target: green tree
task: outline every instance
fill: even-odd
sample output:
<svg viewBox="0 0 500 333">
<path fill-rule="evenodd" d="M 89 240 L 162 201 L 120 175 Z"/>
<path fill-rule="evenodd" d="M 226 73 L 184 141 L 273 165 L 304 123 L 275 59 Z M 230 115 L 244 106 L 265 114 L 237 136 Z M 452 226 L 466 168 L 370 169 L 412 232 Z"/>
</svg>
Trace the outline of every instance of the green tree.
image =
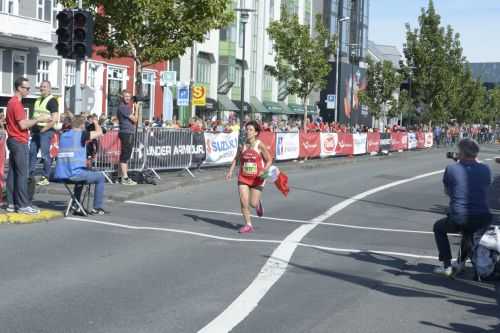
<svg viewBox="0 0 500 333">
<path fill-rule="evenodd" d="M 397 102 L 394 96 L 396 90 L 400 87 L 401 81 L 401 76 L 393 67 L 391 61 L 375 62 L 370 58 L 368 58 L 367 81 L 367 90 L 360 92 L 360 98 L 361 104 L 368 106 L 370 112 L 375 119 L 379 120 L 381 116 L 385 115 L 394 116 L 397 112 Z"/>
<path fill-rule="evenodd" d="M 487 92 L 487 108 L 490 121 L 490 123 L 497 123 L 500 119 L 500 87 L 495 87 L 497 88 L 492 89 Z"/>
<path fill-rule="evenodd" d="M 463 71 L 465 59 L 462 54 L 459 34 L 454 33 L 450 25 L 446 29 L 440 25 L 441 20 L 434 7 L 433 1 L 429 0 L 428 9 L 423 8 L 419 17 L 419 27 L 412 30 L 409 24 L 406 25 L 406 41 L 403 50 L 406 61 L 403 65 L 401 73 L 405 74 L 404 79 L 412 79 L 412 96 L 415 105 L 419 106 L 423 111 L 422 116 L 425 121 L 444 122 L 450 118 L 450 107 L 461 93 L 459 87 L 459 79 Z"/>
<path fill-rule="evenodd" d="M 326 78 L 331 69 L 328 59 L 335 53 L 336 41 L 330 34 L 322 22 L 321 15 L 317 15 L 315 19 L 315 31 L 311 32 L 309 26 L 300 24 L 297 16 L 289 14 L 284 6 L 281 11 L 281 17 L 279 21 L 272 22 L 267 30 L 270 37 L 273 41 L 273 47 L 276 53 L 275 57 L 276 67 L 271 70 L 271 74 L 279 80 L 287 83 L 287 92 L 292 95 L 296 95 L 301 99 L 304 109 L 304 119 L 303 124 L 304 130 L 307 118 L 307 101 L 312 91 L 326 87 L 327 82 Z"/>
<path fill-rule="evenodd" d="M 123 0 L 119 1 L 109 0 L 83 0 L 84 8 L 91 10 L 95 15 L 95 42 L 99 54 L 107 58 L 116 57 L 133 57 L 137 67 L 136 88 L 140 95 L 142 91 L 142 75 L 143 67 L 149 64 L 173 59 L 185 53 L 187 47 L 191 47 L 195 41 L 202 42 L 206 33 L 211 30 L 222 27 L 233 21 L 234 13 L 228 9 L 233 0 Z M 62 0 L 63 6 L 75 6 L 75 0 Z"/>
</svg>

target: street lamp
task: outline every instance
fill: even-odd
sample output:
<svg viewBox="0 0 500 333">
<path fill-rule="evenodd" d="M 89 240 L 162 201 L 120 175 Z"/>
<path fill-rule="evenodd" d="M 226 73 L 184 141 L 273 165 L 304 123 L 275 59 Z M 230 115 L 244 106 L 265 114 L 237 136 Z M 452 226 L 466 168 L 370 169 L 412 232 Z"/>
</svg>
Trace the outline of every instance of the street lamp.
<svg viewBox="0 0 500 333">
<path fill-rule="evenodd" d="M 350 48 L 354 47 L 351 51 L 350 58 L 351 59 L 350 63 L 351 67 L 351 75 L 350 79 L 351 83 L 350 100 L 350 108 L 351 108 L 350 112 L 349 123 L 349 127 L 352 127 L 352 118 L 354 110 L 353 109 L 353 97 L 354 77 L 354 58 L 356 55 L 355 47 L 359 47 L 358 46 L 358 44 L 349 44 Z"/>
<path fill-rule="evenodd" d="M 242 30 L 242 55 L 241 78 L 241 93 L 240 98 L 241 96 L 240 103 L 240 122 L 239 141 L 239 145 L 243 145 L 245 137 L 244 130 L 244 104 L 245 82 L 245 70 L 244 66 L 245 62 L 246 37 L 246 25 L 249 20 L 249 13 L 256 11 L 252 9 L 242 8 L 237 8 L 234 10 L 240 13 L 240 26 Z"/>
<path fill-rule="evenodd" d="M 340 104 L 339 99 L 340 101 L 339 94 L 339 82 L 340 60 L 340 56 L 341 42 L 340 35 L 341 23 L 345 22 L 350 20 L 350 17 L 343 17 L 337 20 L 337 32 L 338 40 L 337 44 L 336 65 L 336 91 L 335 93 L 336 97 L 336 102 L 334 118 L 335 122 L 338 122 L 338 112 Z"/>
</svg>

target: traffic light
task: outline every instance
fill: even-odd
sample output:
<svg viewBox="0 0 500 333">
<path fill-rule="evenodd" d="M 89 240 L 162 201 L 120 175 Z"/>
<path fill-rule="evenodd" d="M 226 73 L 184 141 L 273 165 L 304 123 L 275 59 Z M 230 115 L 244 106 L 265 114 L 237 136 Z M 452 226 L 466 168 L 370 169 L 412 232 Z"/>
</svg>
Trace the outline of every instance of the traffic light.
<svg viewBox="0 0 500 333">
<path fill-rule="evenodd" d="M 73 32 L 72 36 L 73 41 L 72 45 L 73 57 L 75 59 L 84 59 L 86 56 L 91 57 L 92 55 L 93 44 L 94 22 L 92 14 L 87 11 L 78 9 L 73 12 Z"/>
<path fill-rule="evenodd" d="M 57 54 L 65 58 L 72 58 L 72 45 L 73 15 L 73 11 L 69 9 L 64 9 L 57 14 L 56 18 L 58 21 L 58 28 L 56 31 L 57 38 L 57 42 L 56 46 Z"/>
</svg>

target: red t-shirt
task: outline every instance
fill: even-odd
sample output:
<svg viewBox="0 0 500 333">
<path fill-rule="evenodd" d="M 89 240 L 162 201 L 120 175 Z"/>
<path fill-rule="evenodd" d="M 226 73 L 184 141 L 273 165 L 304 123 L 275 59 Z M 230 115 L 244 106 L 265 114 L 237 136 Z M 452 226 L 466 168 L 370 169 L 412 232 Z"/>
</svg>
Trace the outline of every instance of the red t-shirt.
<svg viewBox="0 0 500 333">
<path fill-rule="evenodd" d="M 29 140 L 29 129 L 22 130 L 18 123 L 19 121 L 27 119 L 27 115 L 24 109 L 23 105 L 17 96 L 13 96 L 9 101 L 7 105 L 6 119 L 7 131 L 8 137 L 16 140 L 21 143 L 28 144 Z"/>
</svg>

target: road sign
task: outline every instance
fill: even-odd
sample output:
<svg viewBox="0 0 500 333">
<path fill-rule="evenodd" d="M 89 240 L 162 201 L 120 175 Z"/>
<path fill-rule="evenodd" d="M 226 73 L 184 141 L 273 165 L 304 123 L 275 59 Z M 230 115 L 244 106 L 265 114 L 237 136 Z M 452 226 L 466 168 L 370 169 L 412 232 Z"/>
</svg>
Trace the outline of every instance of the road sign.
<svg viewBox="0 0 500 333">
<path fill-rule="evenodd" d="M 194 85 L 192 91 L 192 98 L 193 98 L 192 102 L 194 106 L 205 106 L 206 104 L 206 87 L 205 87 L 201 85 Z"/>
<path fill-rule="evenodd" d="M 189 106 L 189 87 L 187 86 L 179 86 L 177 90 L 177 105 L 180 106 Z"/>
<path fill-rule="evenodd" d="M 176 81 L 177 73 L 176 71 L 163 71 L 161 72 L 160 81 L 160 85 L 163 86 L 170 86 L 175 85 Z"/>
<path fill-rule="evenodd" d="M 327 105 L 327 109 L 335 109 L 336 107 L 336 95 L 334 94 L 329 94 L 328 93 L 327 98 L 325 101 Z"/>
</svg>

